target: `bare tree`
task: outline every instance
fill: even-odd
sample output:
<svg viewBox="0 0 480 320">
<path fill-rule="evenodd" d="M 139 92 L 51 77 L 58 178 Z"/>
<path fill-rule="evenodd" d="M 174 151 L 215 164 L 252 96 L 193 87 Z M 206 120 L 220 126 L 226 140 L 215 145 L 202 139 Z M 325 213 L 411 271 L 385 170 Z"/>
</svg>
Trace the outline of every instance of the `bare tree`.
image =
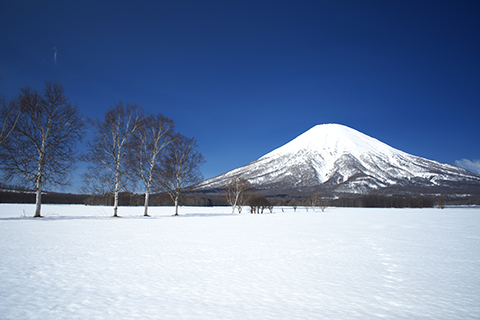
<svg viewBox="0 0 480 320">
<path fill-rule="evenodd" d="M 155 167 L 159 164 L 161 153 L 168 144 L 172 142 L 172 138 L 174 126 L 173 120 L 170 119 L 161 114 L 154 115 L 150 114 L 143 118 L 134 134 L 130 143 L 130 151 L 128 156 L 129 160 L 129 166 L 138 178 L 142 180 L 145 186 L 144 216 L 148 216 L 148 208 L 150 192 L 153 184 L 156 180 L 154 180 Z"/>
<path fill-rule="evenodd" d="M 251 189 L 251 185 L 247 179 L 238 176 L 234 176 L 230 181 L 224 188 L 224 195 L 227 201 L 232 207 L 232 213 L 234 213 L 236 207 L 240 214 L 243 207 L 248 199 L 247 200 L 246 193 L 247 190 Z"/>
<path fill-rule="evenodd" d="M 166 151 L 158 170 L 158 181 L 169 195 L 174 203 L 175 207 L 175 215 L 178 215 L 179 196 L 182 190 L 199 182 L 203 179 L 200 171 L 199 166 L 205 162 L 203 155 L 197 151 L 198 147 L 196 140 L 193 138 L 189 138 L 177 132 L 172 138 L 172 142 L 166 147 Z"/>
<path fill-rule="evenodd" d="M 319 197 L 317 192 L 316 191 L 312 191 L 309 196 L 306 200 L 306 205 L 311 207 L 313 211 L 315 211 L 315 207 L 318 205 L 319 201 Z M 307 210 L 308 212 L 308 209 Z"/>
<path fill-rule="evenodd" d="M 263 214 L 263 213 L 265 209 L 269 209 L 270 213 L 274 212 L 273 211 L 273 204 L 261 194 L 255 191 L 256 192 L 252 192 L 252 196 L 247 201 L 250 206 L 250 212 L 252 213 Z"/>
<path fill-rule="evenodd" d="M 16 100 L 7 101 L 3 95 L 0 99 L 0 125 L 2 126 L 0 132 L 0 145 L 2 144 L 13 130 L 17 123 L 21 113 L 21 108 L 20 103 Z"/>
<path fill-rule="evenodd" d="M 295 213 L 298 205 L 298 201 L 294 199 L 291 200 L 290 200 L 288 204 L 290 207 L 291 205 Z"/>
<path fill-rule="evenodd" d="M 118 102 L 115 107 L 110 107 L 106 112 L 103 120 L 97 119 L 88 119 L 91 126 L 96 130 L 93 139 L 87 145 L 88 151 L 82 156 L 82 160 L 89 163 L 88 170 L 83 176 L 85 185 L 84 189 L 96 193 L 103 193 L 106 191 L 113 193 L 114 199 L 114 217 L 118 217 L 118 196 L 122 186 L 125 182 L 125 161 L 128 144 L 129 139 L 136 130 L 140 123 L 141 109 L 138 105 L 133 105 L 128 103 L 124 106 L 122 102 Z"/>
<path fill-rule="evenodd" d="M 42 190 L 45 184 L 64 186 L 69 184 L 69 174 L 75 167 L 75 149 L 77 141 L 81 140 L 85 126 L 77 107 L 70 104 L 64 94 L 64 87 L 55 82 L 45 82 L 45 87 L 42 95 L 34 89 L 27 87 L 21 89 L 17 99 L 22 111 L 13 130 L 3 143 L 4 151 L 4 171 L 8 179 L 17 178 L 34 183 L 36 194 L 36 207 L 34 217 L 41 217 L 41 204 Z"/>
<path fill-rule="evenodd" d="M 445 197 L 442 195 L 440 195 L 437 206 L 439 207 L 437 208 L 444 209 L 445 207 Z"/>
</svg>

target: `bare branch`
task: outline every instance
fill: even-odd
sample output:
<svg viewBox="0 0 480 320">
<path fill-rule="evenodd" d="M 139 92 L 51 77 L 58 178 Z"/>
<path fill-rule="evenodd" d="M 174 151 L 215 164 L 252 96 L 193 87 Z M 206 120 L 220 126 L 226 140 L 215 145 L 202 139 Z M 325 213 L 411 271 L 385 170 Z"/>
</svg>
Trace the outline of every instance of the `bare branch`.
<svg viewBox="0 0 480 320">
<path fill-rule="evenodd" d="M 21 107 L 17 100 L 7 101 L 5 97 L 0 97 L 0 117 L 1 121 L 0 125 L 2 126 L 0 133 L 0 145 L 2 144 L 14 129 L 17 123 L 21 113 Z"/>
</svg>

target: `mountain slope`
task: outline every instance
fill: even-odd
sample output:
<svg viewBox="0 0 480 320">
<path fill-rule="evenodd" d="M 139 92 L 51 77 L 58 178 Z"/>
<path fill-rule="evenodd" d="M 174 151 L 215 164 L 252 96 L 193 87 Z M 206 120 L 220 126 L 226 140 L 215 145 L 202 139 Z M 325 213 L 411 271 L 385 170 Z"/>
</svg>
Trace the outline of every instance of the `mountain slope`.
<svg viewBox="0 0 480 320">
<path fill-rule="evenodd" d="M 316 126 L 279 148 L 249 164 L 203 182 L 199 185 L 199 189 L 212 189 L 221 188 L 234 176 L 240 176 L 248 179 L 257 190 L 271 191 L 267 193 L 304 193 L 313 190 L 318 190 L 330 195 L 393 192 L 405 193 L 410 190 L 440 191 L 447 188 L 455 192 L 461 192 L 465 189 L 480 188 L 480 176 L 459 167 L 434 161 L 411 155 L 391 147 L 375 139 L 346 126 L 335 124 L 325 124 Z"/>
</svg>

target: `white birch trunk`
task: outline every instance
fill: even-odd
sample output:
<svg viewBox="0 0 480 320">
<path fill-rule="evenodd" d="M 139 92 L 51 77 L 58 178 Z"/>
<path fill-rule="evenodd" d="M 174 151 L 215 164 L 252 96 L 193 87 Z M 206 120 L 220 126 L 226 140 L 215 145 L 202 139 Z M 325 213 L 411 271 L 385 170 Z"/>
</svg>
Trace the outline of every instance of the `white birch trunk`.
<svg viewBox="0 0 480 320">
<path fill-rule="evenodd" d="M 38 169 L 36 183 L 36 206 L 35 213 L 34 217 L 42 217 L 41 215 L 41 211 L 42 189 L 43 172 L 44 162 L 44 152 L 45 146 L 44 148 L 45 143 L 43 139 L 42 143 L 42 147 L 39 158 L 38 165 Z"/>
<path fill-rule="evenodd" d="M 179 198 L 177 194 L 175 197 L 174 203 L 175 201 L 175 214 L 173 215 L 178 216 L 178 198 Z"/>
<path fill-rule="evenodd" d="M 235 211 L 235 207 L 239 206 L 237 205 L 238 203 L 240 194 L 237 188 L 235 190 L 235 201 L 232 211 L 233 214 Z M 237 211 L 238 209 L 240 214 L 240 211 L 237 207 Z"/>
<path fill-rule="evenodd" d="M 118 212 L 118 205 L 119 191 L 119 187 L 120 179 L 118 171 L 117 170 L 116 178 L 114 194 L 114 212 L 113 217 L 118 217 L 117 210 Z"/>
<path fill-rule="evenodd" d="M 145 196 L 144 209 L 144 216 L 149 216 L 148 211 L 149 198 L 150 190 L 150 185 L 148 184 L 146 188 Z"/>
<path fill-rule="evenodd" d="M 34 217 L 42 217 L 41 214 L 41 205 L 42 191 L 42 187 L 41 178 L 39 177 L 37 177 L 36 190 L 36 206 L 35 213 Z"/>
<path fill-rule="evenodd" d="M 153 173 L 155 164 L 155 160 L 153 158 L 151 162 L 150 160 L 150 168 L 148 178 L 148 180 L 146 184 L 145 198 L 144 207 L 144 216 L 149 216 L 148 213 L 149 198 L 150 192 L 150 188 L 152 183 L 153 177 Z"/>
</svg>

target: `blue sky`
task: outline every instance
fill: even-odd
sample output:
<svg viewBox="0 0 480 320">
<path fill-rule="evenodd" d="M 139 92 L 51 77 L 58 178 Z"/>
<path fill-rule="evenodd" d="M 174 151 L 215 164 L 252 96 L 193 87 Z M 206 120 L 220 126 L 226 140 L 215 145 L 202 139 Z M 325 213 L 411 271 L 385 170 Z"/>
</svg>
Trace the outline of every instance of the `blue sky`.
<svg viewBox="0 0 480 320">
<path fill-rule="evenodd" d="M 119 101 L 137 103 L 153 113 L 161 112 L 174 120 L 178 131 L 196 138 L 207 161 L 201 170 L 207 179 L 246 164 L 279 147 L 317 124 L 338 123 L 349 126 L 408 153 L 451 164 L 464 158 L 463 165 L 480 169 L 480 116 L 480 1 L 249 1 L 188 1 L 180 0 L 158 1 L 3 1 L 0 6 L 0 93 L 12 98 L 20 87 L 27 86 L 41 89 L 45 80 L 57 81 L 64 85 L 71 102 L 77 103 L 85 116 L 102 117 L 106 109 Z"/>
</svg>

